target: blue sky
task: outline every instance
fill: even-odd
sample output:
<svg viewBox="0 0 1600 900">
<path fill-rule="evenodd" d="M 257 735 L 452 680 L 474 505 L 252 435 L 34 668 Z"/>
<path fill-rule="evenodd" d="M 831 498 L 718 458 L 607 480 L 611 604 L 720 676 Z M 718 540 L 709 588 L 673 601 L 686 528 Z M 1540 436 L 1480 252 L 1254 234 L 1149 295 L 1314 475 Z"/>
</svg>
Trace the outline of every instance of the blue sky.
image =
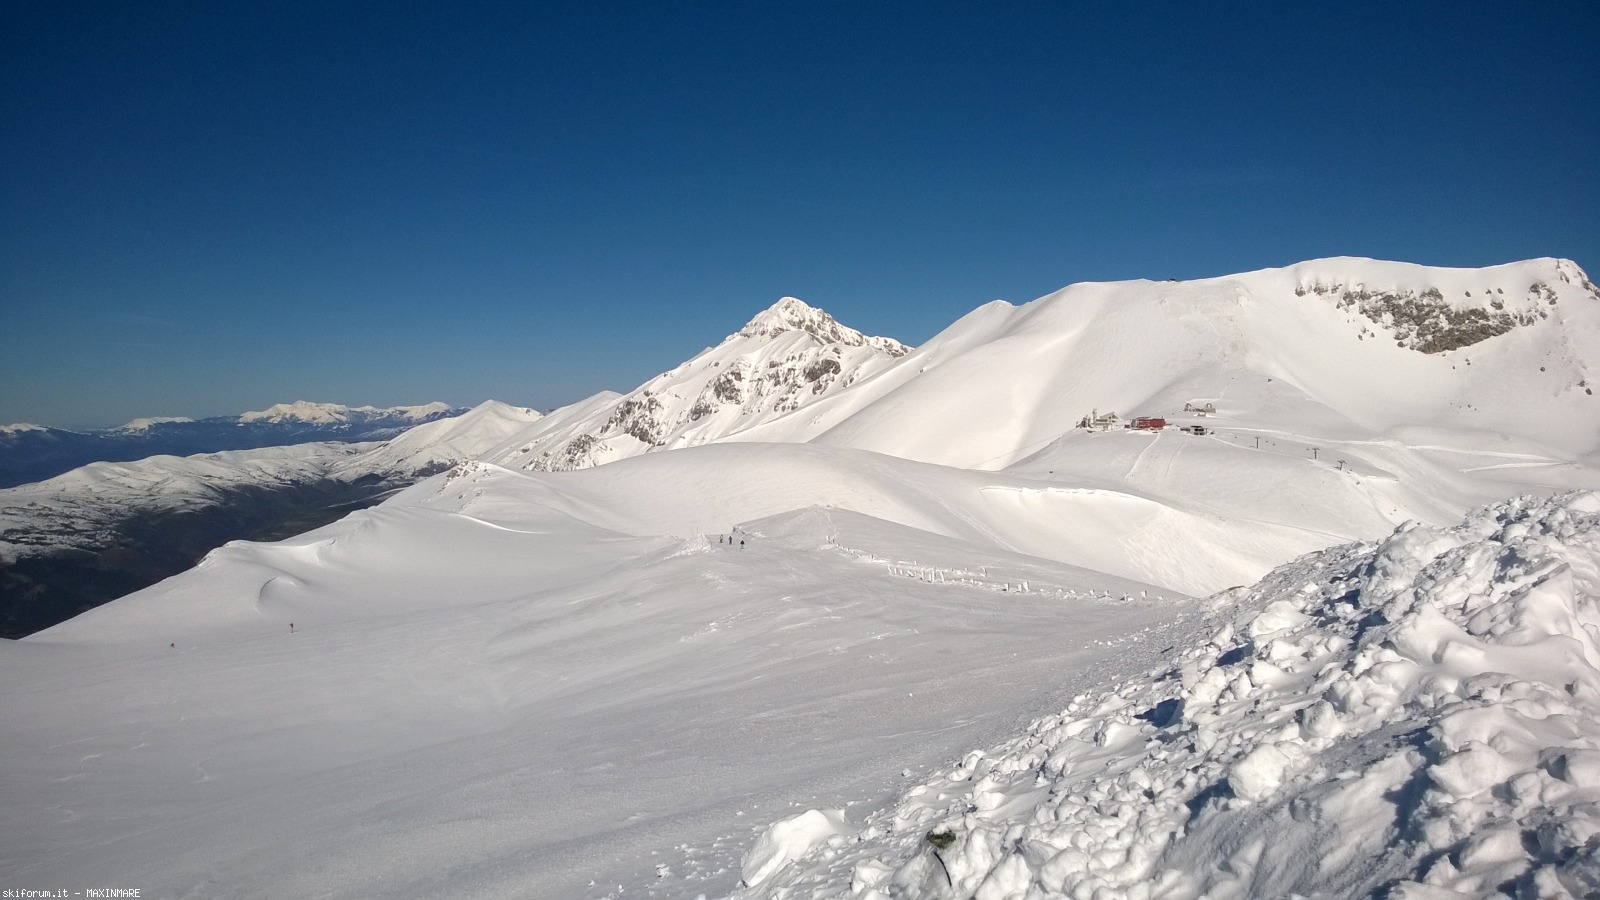
<svg viewBox="0 0 1600 900">
<path fill-rule="evenodd" d="M 1209 276 L 1343 254 L 1466 267 L 1555 255 L 1600 268 L 1600 5 L 1585 3 L 1034 4 L 834 3 L 119 4 L 18 1 L 0 7 L 0 419 L 84 428 L 139 416 L 235 413 L 297 398 L 374 405 L 494 399 L 549 409 L 606 388 L 625 390 L 714 343 L 782 295 L 798 296 L 862 330 L 920 343 L 972 308 L 997 297 L 1021 303 L 1075 281 Z"/>
</svg>

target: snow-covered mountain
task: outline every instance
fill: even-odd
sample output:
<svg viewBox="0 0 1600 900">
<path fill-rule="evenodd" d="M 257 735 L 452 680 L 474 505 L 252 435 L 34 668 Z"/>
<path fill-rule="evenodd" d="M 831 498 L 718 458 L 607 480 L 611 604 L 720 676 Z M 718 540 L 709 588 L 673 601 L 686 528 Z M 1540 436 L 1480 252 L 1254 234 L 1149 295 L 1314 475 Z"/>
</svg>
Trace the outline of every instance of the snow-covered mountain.
<svg viewBox="0 0 1600 900">
<path fill-rule="evenodd" d="M 177 457 L 161 455 L 130 462 L 95 462 L 44 481 L 0 490 L 0 627 L 10 636 L 39 628 L 188 567 L 199 555 L 229 539 L 247 536 L 275 522 L 325 508 L 345 509 L 475 457 L 541 417 L 537 412 L 490 401 L 456 417 L 429 420 L 386 442 L 350 443 L 323 442 Z"/>
<path fill-rule="evenodd" d="M 122 462 L 158 455 L 190 456 L 195 454 L 331 441 L 360 442 L 385 440 L 419 424 L 464 414 L 466 408 L 452 408 L 442 403 L 388 408 L 358 407 L 300 401 L 240 415 L 193 419 L 182 417 L 141 417 L 112 429 L 80 432 L 30 425 L 0 426 L 0 488 L 42 480 L 95 461 Z"/>
<path fill-rule="evenodd" d="M 1409 518 L 1444 524 L 1475 506 L 1526 490 L 1600 486 L 1600 403 L 1590 384 L 1600 365 L 1600 291 L 1574 263 L 1549 258 L 1467 271 L 1342 257 L 1204 281 L 1078 284 L 1020 307 L 998 301 L 979 308 L 915 350 L 845 328 L 821 312 L 788 297 L 717 346 L 621 397 L 605 396 L 547 417 L 483 457 L 518 471 L 562 470 L 707 442 L 803 443 L 873 451 L 903 459 L 1036 478 L 993 498 L 1016 522 L 1047 506 L 1049 522 L 1012 546 L 1198 595 L 1254 579 L 1290 555 L 1384 532 Z M 1206 433 L 1132 431 L 1120 427 L 1134 416 L 1159 416 Z M 1163 549 L 1180 538 L 1215 549 L 1205 560 L 1178 560 Z M 1067 536 L 1049 523 L 1098 521 L 1100 530 Z M 1110 430 L 1078 427 L 1087 417 L 1123 414 Z"/>
<path fill-rule="evenodd" d="M 246 412 L 238 417 L 238 424 L 268 423 L 273 424 L 294 423 L 324 425 L 344 425 L 389 428 L 402 424 L 409 426 L 453 415 L 458 415 L 463 411 L 438 402 L 415 406 L 380 408 L 368 406 L 350 407 L 339 404 L 297 401 L 292 403 L 277 404 L 264 411 Z"/>
<path fill-rule="evenodd" d="M 588 467 L 648 452 L 701 445 L 768 422 L 785 419 L 883 370 L 907 353 L 909 348 L 890 338 L 866 336 L 797 299 L 785 297 L 718 344 L 625 395 L 607 396 L 602 402 L 584 405 L 582 415 L 553 416 L 518 436 L 493 456 L 503 464 L 526 470 L 561 471 Z"/>
<path fill-rule="evenodd" d="M 104 457 L 115 443 L 97 434 L 82 433 L 25 423 L 0 426 L 0 488 L 46 478 L 75 467 Z"/>
<path fill-rule="evenodd" d="M 1600 416 L 1573 415 L 1577 397 L 1594 397 L 1600 291 L 1570 260 L 1540 259 L 1484 269 L 1446 269 L 1354 258 L 1337 258 L 1201 281 L 1079 284 L 1019 307 L 998 300 L 976 310 L 915 350 L 888 339 L 865 337 L 793 298 L 785 298 L 717 346 L 575 421 L 541 423 L 502 451 L 495 461 L 518 469 L 557 470 L 583 467 L 644 452 L 723 440 L 825 443 L 949 465 L 995 469 L 1050 451 L 1090 412 L 1183 418 L 1186 406 L 1215 406 L 1218 425 L 1302 435 L 1344 455 L 1429 430 L 1507 436 L 1503 452 L 1582 457 L 1600 444 Z"/>
<path fill-rule="evenodd" d="M 1429 445 L 1428 431 L 1478 437 L 1504 435 L 1499 451 L 1559 459 L 1592 453 L 1600 441 L 1600 400 L 1593 397 L 1600 369 L 1600 290 L 1569 260 L 1540 259 L 1483 269 L 1446 269 L 1342 257 L 1197 282 L 1128 282 L 1074 285 L 1021 307 L 998 301 L 977 309 L 878 375 L 815 404 L 806 415 L 742 432 L 738 439 L 814 441 L 963 467 L 998 469 L 1050 448 L 1091 411 L 1180 418 L 1188 405 L 1215 405 L 1219 425 L 1306 436 L 1345 456 L 1391 440 Z"/>
<path fill-rule="evenodd" d="M 146 434 L 153 429 L 168 425 L 192 423 L 196 421 L 189 417 L 142 417 L 131 420 L 120 426 L 106 430 L 105 434 L 123 435 Z"/>
<path fill-rule="evenodd" d="M 460 416 L 424 423 L 387 442 L 347 443 L 325 442 L 203 454 L 188 457 L 156 456 L 130 462 L 90 464 L 42 482 L 0 490 L 0 562 L 28 555 L 33 548 L 100 549 L 111 537 L 115 523 L 128 516 L 198 509 L 239 488 L 283 488 L 316 481 L 416 480 L 472 458 L 540 417 L 538 412 L 490 400 Z"/>
<path fill-rule="evenodd" d="M 0 649 L 0 764 L 9 823 L 0 869 L 8 883 L 136 883 L 167 896 L 423 897 L 460 889 L 502 897 L 954 897 L 1362 895 L 1585 896 L 1595 883 L 1596 594 L 1600 594 L 1600 423 L 1590 375 L 1600 360 L 1600 294 L 1573 263 L 1548 259 L 1466 271 L 1337 258 L 1207 281 L 1077 285 L 1027 305 L 985 305 L 914 350 L 863 337 L 787 300 L 717 346 L 627 395 L 603 394 L 506 433 L 486 452 L 334 523 L 276 544 L 229 543 L 185 573 Z M 1121 428 L 1131 416 L 1162 416 L 1204 432 Z"/>
<path fill-rule="evenodd" d="M 390 478 L 411 478 L 420 474 L 437 472 L 461 462 L 476 459 L 508 438 L 544 418 L 538 411 L 490 400 L 452 418 L 426 418 L 423 424 L 410 428 L 339 470 L 339 476 L 346 479 L 374 474 Z"/>
</svg>

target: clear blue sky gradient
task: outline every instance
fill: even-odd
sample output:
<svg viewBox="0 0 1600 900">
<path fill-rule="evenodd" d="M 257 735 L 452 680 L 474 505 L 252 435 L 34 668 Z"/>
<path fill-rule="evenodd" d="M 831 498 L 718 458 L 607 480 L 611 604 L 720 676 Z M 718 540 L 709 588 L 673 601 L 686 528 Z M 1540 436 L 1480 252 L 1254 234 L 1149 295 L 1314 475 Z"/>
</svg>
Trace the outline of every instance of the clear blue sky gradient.
<svg viewBox="0 0 1600 900">
<path fill-rule="evenodd" d="M 856 3 L 85 3 L 17 1 L 0 6 L 0 420 L 89 428 L 140 416 L 229 414 L 298 398 L 374 405 L 495 399 L 548 409 L 605 388 L 626 390 L 712 344 L 782 295 L 796 295 L 860 329 L 918 343 L 991 298 L 1023 302 L 1075 281 L 1209 276 L 1343 254 L 1472 267 L 1548 255 L 1600 266 L 1600 3 L 1026 4 Z"/>
</svg>

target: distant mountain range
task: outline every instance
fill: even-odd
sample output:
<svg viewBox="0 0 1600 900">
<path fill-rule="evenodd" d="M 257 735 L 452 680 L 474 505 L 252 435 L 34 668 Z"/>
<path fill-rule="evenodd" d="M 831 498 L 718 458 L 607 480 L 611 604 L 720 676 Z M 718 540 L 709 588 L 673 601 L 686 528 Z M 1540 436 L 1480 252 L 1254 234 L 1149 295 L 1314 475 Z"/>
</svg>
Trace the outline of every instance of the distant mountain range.
<svg viewBox="0 0 1600 900">
<path fill-rule="evenodd" d="M 17 638 L 191 567 L 207 552 L 233 539 L 276 540 L 313 528 L 374 502 L 390 492 L 476 456 L 541 417 L 537 412 L 492 401 L 464 412 L 441 405 L 382 410 L 314 404 L 284 405 L 240 418 L 259 437 L 347 429 L 375 429 L 412 416 L 423 421 L 389 440 L 355 443 L 323 441 L 188 456 L 158 455 L 134 461 L 94 462 L 40 482 L 0 489 L 0 636 Z M 151 423 L 151 431 L 184 423 Z"/>
<path fill-rule="evenodd" d="M 43 480 L 92 462 L 136 460 L 155 455 L 186 455 L 327 441 L 354 442 L 386 440 L 418 424 L 460 415 L 467 410 L 436 402 L 418 406 L 380 408 L 300 401 L 240 415 L 202 418 L 162 417 L 139 418 L 114 428 L 80 432 L 29 424 L 0 425 L 0 488 Z"/>
</svg>

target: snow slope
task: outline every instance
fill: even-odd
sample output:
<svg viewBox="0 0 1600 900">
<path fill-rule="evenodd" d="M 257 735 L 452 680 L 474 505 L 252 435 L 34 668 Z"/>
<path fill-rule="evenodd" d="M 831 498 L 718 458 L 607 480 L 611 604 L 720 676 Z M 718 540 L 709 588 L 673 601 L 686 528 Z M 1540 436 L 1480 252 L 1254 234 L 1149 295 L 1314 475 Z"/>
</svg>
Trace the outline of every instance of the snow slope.
<svg viewBox="0 0 1600 900">
<path fill-rule="evenodd" d="M 1379 890 L 1591 891 L 1595 665 L 1596 503 L 1592 493 L 1512 502 L 1461 518 L 1473 503 L 1596 484 L 1598 428 L 1589 376 L 1600 357 L 1600 297 L 1575 265 L 1550 259 L 1472 271 L 1329 259 L 1206 282 L 1078 285 L 1025 306 L 985 305 L 915 351 L 862 336 L 787 300 L 720 345 L 627 395 L 600 395 L 507 434 L 484 454 L 330 526 L 278 544 L 229 544 L 186 573 L 1 649 L 1 874 L 8 883 L 131 883 L 171 897 L 423 897 L 448 892 L 513 897 L 835 896 L 1032 898 L 1161 889 L 1172 896 L 1243 896 Z M 1209 402 L 1208 435 L 1077 429 L 1091 410 L 1172 416 Z"/>
<path fill-rule="evenodd" d="M 709 534 L 749 520 L 810 507 L 849 510 L 922 531 L 1149 583 L 1172 593 L 1194 595 L 1253 580 L 1280 560 L 1330 543 L 1328 531 L 1263 519 L 1273 514 L 1271 502 L 1261 499 L 1258 518 L 1229 518 L 1167 506 L 1118 491 L 1087 489 L 1053 480 L 916 463 L 861 451 L 803 445 L 749 445 L 736 443 L 711 445 L 608 463 L 604 479 L 581 471 L 527 481 L 496 479 L 481 501 L 564 509 L 604 527 L 649 534 Z M 1350 519 L 1336 523 L 1342 534 L 1384 531 L 1389 524 L 1368 509 L 1355 509 Z M 485 464 L 467 474 L 484 479 L 497 468 Z M 1320 495 L 1309 485 L 1301 498 L 1313 504 Z M 1323 514 L 1316 521 L 1328 526 L 1333 515 Z"/>
<path fill-rule="evenodd" d="M 1217 736 L 1161 758 L 1190 777 L 1144 816 L 1178 815 L 1252 750 L 1287 740 L 1284 723 L 1321 693 L 1338 698 L 1349 728 L 1388 728 L 1399 715 L 1370 682 L 1373 664 L 1387 661 L 1373 607 L 1396 622 L 1415 558 L 1358 547 L 1320 554 L 1204 608 L 1156 587 L 1010 550 L 985 516 L 986 491 L 962 487 L 977 474 L 832 448 L 723 445 L 641 457 L 575 473 L 526 473 L 470 462 L 331 526 L 279 545 L 230 544 L 193 571 L 0 650 L 8 725 L 0 747 L 19 841 L 0 867 L 22 880 L 126 878 L 170 896 L 415 896 L 468 887 L 497 897 L 720 896 L 765 867 L 740 858 L 761 845 L 737 825 L 752 814 L 771 818 L 793 802 L 870 818 L 899 771 L 920 772 L 960 746 L 987 745 L 1073 694 L 1105 740 L 1082 745 L 1093 765 L 1062 769 L 1076 779 L 1123 755 L 1160 750 L 1137 714 L 1183 692 L 1187 723 L 1216 721 Z M 1592 542 L 1592 497 L 1485 513 L 1455 532 L 1408 526 L 1394 545 L 1422 555 L 1464 546 L 1485 603 L 1553 570 L 1535 554 Z M 771 868 L 771 885 L 829 883 L 845 897 L 851 876 L 881 877 L 912 860 L 967 774 L 957 773 L 896 806 L 912 826 L 813 858 L 784 833 L 766 841 L 801 861 Z M 978 806 L 999 815 L 1034 809 L 1048 794 L 1031 769 L 998 768 Z M 954 878 L 989 879 L 1001 856 L 973 849 L 969 870 L 947 858 Z M 1467 545 L 1501 518 L 1505 540 L 1532 534 L 1510 554 Z M 1350 687 L 1334 687 L 1330 652 L 1377 647 L 1348 665 Z M 1269 767 L 1232 787 L 1260 799 L 1275 776 Z M 1045 719 L 1036 729 L 1069 750 L 1078 731 Z M 730 545 L 693 529 L 743 521 Z M 126 826 L 133 810 L 158 811 L 161 825 Z M 1586 585 L 1595 560 L 1563 557 Z M 1371 599 L 1348 597 L 1354 572 Z M 1413 673 L 1417 694 L 1440 686 Z M 1021 877 L 1009 862 L 999 885 Z"/>
<path fill-rule="evenodd" d="M 957 472 L 848 451 L 802 448 L 775 469 L 756 465 L 775 448 L 748 445 L 653 454 L 577 473 L 525 473 L 471 463 L 325 528 L 275 545 L 229 544 L 192 571 L 0 649 L 0 692 L 9 715 L 0 739 L 8 833 L 0 845 L 0 869 L 11 883 L 137 883 L 156 896 L 420 896 L 471 889 L 492 896 L 599 897 L 624 884 L 656 884 L 658 864 L 692 879 L 696 890 L 734 887 L 745 837 L 738 823 L 801 796 L 838 801 L 882 792 L 883 771 L 928 767 L 953 743 L 999 735 L 1046 705 L 1058 689 L 1053 673 L 1095 663 L 1131 630 L 1165 623 L 1189 603 L 1146 585 L 1004 549 L 938 501 Z M 837 501 L 745 520 L 734 544 L 678 528 L 700 522 L 725 526 L 794 504 L 768 498 L 775 472 L 794 494 Z M 874 503 L 880 517 L 849 510 Z"/>
<path fill-rule="evenodd" d="M 490 400 L 456 417 L 431 420 L 409 429 L 378 447 L 360 459 L 340 468 L 340 474 L 347 478 L 354 474 L 379 473 L 389 475 L 409 475 L 420 472 L 437 471 L 459 462 L 476 458 L 542 418 L 537 411 Z"/>
<path fill-rule="evenodd" d="M 1286 564 L 1256 586 L 1212 598 L 1216 630 L 1173 645 L 1148 673 L 1080 694 L 1061 712 L 1036 720 L 1021 737 L 976 751 L 858 826 L 816 810 L 775 822 L 750 851 L 737 897 L 974 898 L 1129 897 L 1587 897 L 1600 885 L 1600 495 L 1580 492 L 1553 499 L 1525 498 L 1483 508 L 1452 529 L 1410 524 L 1376 544 L 1348 545 Z"/>
</svg>

